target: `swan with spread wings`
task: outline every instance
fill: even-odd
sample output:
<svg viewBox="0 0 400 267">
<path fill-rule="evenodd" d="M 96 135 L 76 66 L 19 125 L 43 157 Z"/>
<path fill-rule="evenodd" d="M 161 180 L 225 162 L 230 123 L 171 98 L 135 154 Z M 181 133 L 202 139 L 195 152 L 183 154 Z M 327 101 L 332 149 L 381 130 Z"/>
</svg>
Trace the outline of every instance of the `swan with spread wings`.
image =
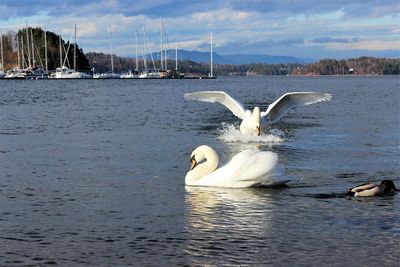
<svg viewBox="0 0 400 267">
<path fill-rule="evenodd" d="M 186 100 L 194 100 L 206 102 L 217 102 L 223 105 L 233 112 L 233 114 L 242 120 L 240 126 L 240 130 L 243 134 L 260 135 L 261 133 L 261 129 L 266 127 L 268 125 L 278 121 L 291 109 L 297 106 L 314 104 L 318 102 L 329 101 L 332 99 L 332 95 L 328 93 L 310 92 L 290 92 L 283 95 L 271 104 L 270 104 L 265 112 L 261 112 L 260 108 L 256 106 L 253 110 L 246 110 L 242 104 L 223 91 L 201 91 L 197 92 L 183 94 Z"/>
</svg>

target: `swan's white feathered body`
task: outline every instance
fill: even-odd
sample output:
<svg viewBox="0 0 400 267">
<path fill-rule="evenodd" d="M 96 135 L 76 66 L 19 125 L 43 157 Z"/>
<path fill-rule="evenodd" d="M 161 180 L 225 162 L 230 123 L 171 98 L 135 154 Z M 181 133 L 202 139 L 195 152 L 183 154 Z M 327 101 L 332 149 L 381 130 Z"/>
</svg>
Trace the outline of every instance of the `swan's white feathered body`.
<svg viewBox="0 0 400 267">
<path fill-rule="evenodd" d="M 218 165 L 218 155 L 210 146 L 202 145 L 195 149 L 192 153 L 191 157 L 192 165 L 191 169 L 187 174 L 185 178 L 186 185 L 240 188 L 263 186 L 277 185 L 286 183 L 288 180 L 274 176 L 274 169 L 278 161 L 278 157 L 275 153 L 249 149 L 243 151 L 234 156 L 227 164 L 222 167 L 217 169 Z M 202 162 L 205 158 L 207 160 Z"/>
<path fill-rule="evenodd" d="M 283 95 L 271 104 L 270 104 L 265 112 L 260 112 L 259 107 L 255 107 L 252 111 L 246 110 L 242 104 L 223 91 L 200 91 L 198 92 L 188 93 L 183 96 L 188 100 L 194 100 L 208 102 L 217 102 L 222 104 L 232 111 L 233 114 L 241 119 L 240 131 L 245 134 L 260 135 L 260 129 L 265 127 L 269 124 L 277 122 L 291 109 L 297 106 L 304 105 L 308 105 L 324 101 L 328 101 L 332 98 L 331 94 L 314 92 L 291 92 Z"/>
</svg>

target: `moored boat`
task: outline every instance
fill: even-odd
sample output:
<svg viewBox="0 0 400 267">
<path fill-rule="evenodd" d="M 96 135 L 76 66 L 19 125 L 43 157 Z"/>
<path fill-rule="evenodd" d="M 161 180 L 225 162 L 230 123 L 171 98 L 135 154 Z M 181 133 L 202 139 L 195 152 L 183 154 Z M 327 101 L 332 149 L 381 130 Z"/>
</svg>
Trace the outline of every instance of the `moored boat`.
<svg viewBox="0 0 400 267">
<path fill-rule="evenodd" d="M 51 75 L 51 78 L 64 79 L 77 79 L 88 78 L 92 78 L 91 75 L 82 72 L 76 71 L 75 71 L 65 66 L 60 67 L 62 68 L 56 68 L 56 72 Z"/>
<path fill-rule="evenodd" d="M 110 72 L 106 72 L 104 73 L 95 73 L 93 76 L 93 78 L 98 79 L 119 79 L 121 75 L 116 73 Z"/>
</svg>

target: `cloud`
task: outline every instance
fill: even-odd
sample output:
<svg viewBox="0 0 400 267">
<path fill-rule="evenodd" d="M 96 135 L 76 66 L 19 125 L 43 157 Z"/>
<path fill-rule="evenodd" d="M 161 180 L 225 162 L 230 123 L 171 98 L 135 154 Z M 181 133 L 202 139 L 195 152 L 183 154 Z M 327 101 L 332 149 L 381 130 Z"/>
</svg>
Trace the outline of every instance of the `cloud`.
<svg viewBox="0 0 400 267">
<path fill-rule="evenodd" d="M 290 38 L 286 39 L 277 40 L 271 39 L 258 42 L 250 42 L 252 41 L 244 42 L 228 42 L 220 46 L 217 46 L 218 50 L 223 54 L 227 54 L 234 53 L 234 51 L 238 51 L 235 53 L 240 53 L 240 51 L 251 51 L 251 53 L 256 53 L 261 50 L 266 51 L 272 48 L 276 48 L 280 49 L 285 48 L 296 46 L 304 46 L 304 40 L 300 38 Z M 209 44 L 208 45 L 209 48 Z"/>
<path fill-rule="evenodd" d="M 35 0 L 26 0 L 22 1 L 8 0 L 1 0 L 0 7 L 1 17 L 7 19 L 11 17 L 18 16 L 30 17 L 44 11 L 50 16 L 58 16 L 64 14 L 74 15 L 95 14 L 105 14 L 120 13 L 126 16 L 133 16 L 145 14 L 149 17 L 173 17 L 182 16 L 224 9 L 229 9 L 247 12 L 255 12 L 277 17 L 290 16 L 301 14 L 308 16 L 330 13 L 341 10 L 344 17 L 381 17 L 389 15 L 399 16 L 400 10 L 400 6 L 397 0 L 354 0 L 350 1 L 346 0 L 325 1 L 315 0 L 296 1 L 288 0 L 249 0 L 245 1 L 239 0 L 217 0 L 213 1 L 205 0 L 165 0 L 137 1 L 133 2 L 129 0 L 73 0 L 63 1 L 43 0 L 39 1 Z M 1 12 L 4 7 L 9 7 L 10 12 Z"/>
<path fill-rule="evenodd" d="M 32 0 L 21 1 L 9 0 L 1 0 L 0 5 L 0 24 L 4 30 L 16 30 L 24 26 L 26 20 L 29 25 L 45 27 L 50 31 L 61 32 L 66 39 L 70 38 L 75 22 L 78 26 L 78 41 L 85 51 L 109 51 L 109 32 L 107 28 L 112 27 L 115 52 L 121 55 L 131 55 L 135 31 L 139 31 L 141 41 L 144 27 L 152 50 L 156 52 L 159 48 L 160 15 L 163 17 L 168 39 L 171 43 L 177 42 L 180 48 L 205 51 L 209 50 L 209 35 L 212 30 L 214 34 L 215 50 L 220 53 L 256 53 L 299 56 L 318 53 L 336 55 L 342 54 L 345 49 L 353 51 L 385 51 L 381 49 L 399 49 L 395 46 L 400 30 L 398 23 L 400 8 L 397 0 L 352 0 L 323 1 L 317 0 L 293 1 L 289 0 L 249 0 L 245 1 L 237 0 L 189 0 L 185 1 L 167 0 L 138 1 L 134 3 L 128 0 L 72 0 L 68 1 Z"/>
<path fill-rule="evenodd" d="M 346 43 L 335 43 L 329 44 L 328 43 L 327 48 L 334 50 L 363 50 L 380 51 L 389 50 L 400 51 L 400 42 L 395 40 L 396 41 L 390 40 L 360 40 L 358 41 Z"/>
<path fill-rule="evenodd" d="M 314 43 L 324 44 L 327 43 L 349 43 L 354 42 L 359 40 L 359 38 L 341 38 L 323 37 L 319 37 L 311 40 L 310 41 Z"/>
<path fill-rule="evenodd" d="M 343 18 L 366 17 L 380 17 L 390 15 L 398 15 L 400 11 L 400 6 L 397 0 L 383 0 L 379 1 L 373 0 L 354 0 L 350 1 L 346 0 L 324 1 L 316 0 L 299 1 L 285 0 L 275 0 L 267 2 L 263 0 L 249 0 L 247 1 L 236 0 L 230 1 L 232 8 L 240 10 L 248 10 L 255 11 L 266 14 L 276 14 L 276 16 L 290 16 L 302 14 L 306 16 L 310 16 L 331 13 L 339 11 L 343 11 Z"/>
</svg>

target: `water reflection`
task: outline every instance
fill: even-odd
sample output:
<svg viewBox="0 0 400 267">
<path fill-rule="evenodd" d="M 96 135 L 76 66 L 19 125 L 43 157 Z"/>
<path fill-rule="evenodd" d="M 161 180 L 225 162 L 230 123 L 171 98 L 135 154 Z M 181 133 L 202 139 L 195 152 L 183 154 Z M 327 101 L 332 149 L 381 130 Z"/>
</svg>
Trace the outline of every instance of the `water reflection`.
<svg viewBox="0 0 400 267">
<path fill-rule="evenodd" d="M 278 193 L 268 189 L 240 189 L 218 188 L 192 187 L 187 186 L 185 200 L 186 205 L 185 224 L 186 231 L 189 236 L 188 241 L 185 247 L 185 251 L 190 257 L 194 264 L 214 264 L 218 262 L 217 258 L 222 256 L 232 263 L 241 263 L 246 262 L 246 259 L 239 259 L 237 255 L 242 255 L 245 250 L 249 257 L 248 262 L 250 262 L 251 255 L 254 251 L 249 251 L 251 246 L 265 247 L 265 239 L 271 227 L 273 214 L 273 202 L 274 196 Z"/>
</svg>

